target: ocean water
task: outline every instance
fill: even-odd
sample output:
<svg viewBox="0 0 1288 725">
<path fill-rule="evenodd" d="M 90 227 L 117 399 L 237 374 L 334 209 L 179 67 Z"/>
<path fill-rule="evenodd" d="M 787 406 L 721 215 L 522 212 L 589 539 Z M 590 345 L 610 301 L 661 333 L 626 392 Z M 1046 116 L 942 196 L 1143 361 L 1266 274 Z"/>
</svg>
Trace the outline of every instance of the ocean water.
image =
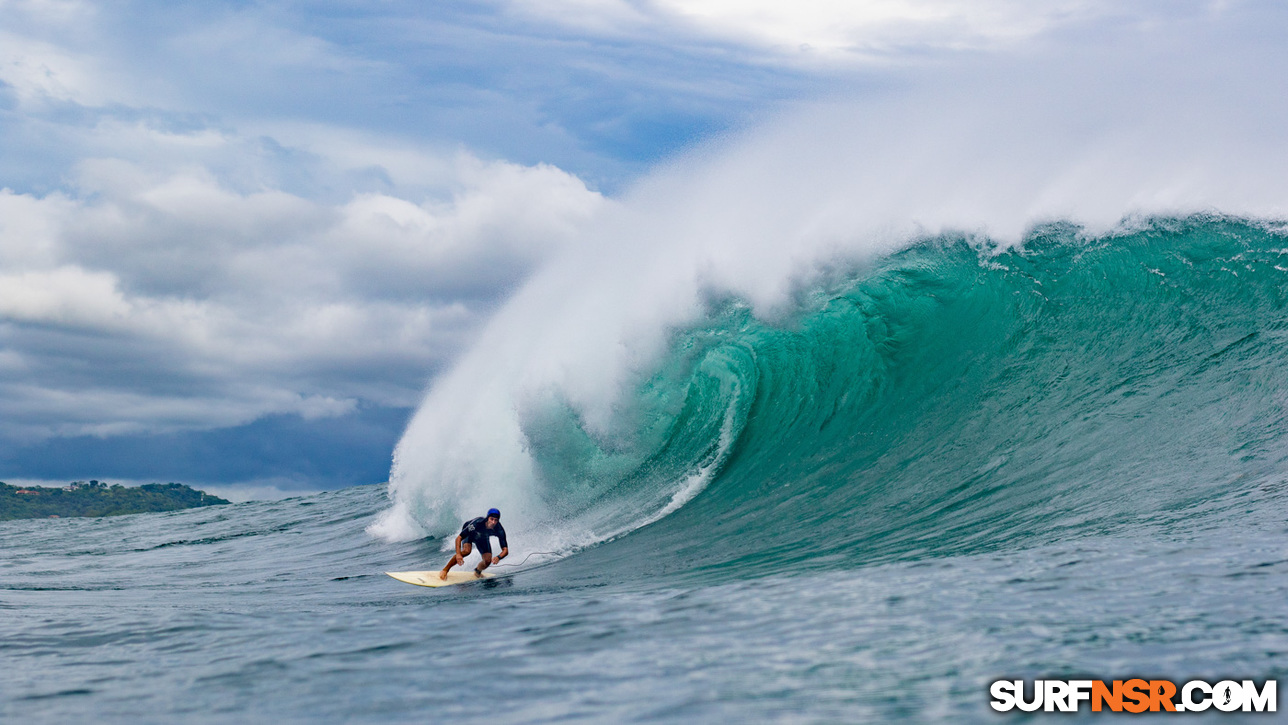
<svg viewBox="0 0 1288 725">
<path fill-rule="evenodd" d="M 114 518 L 0 522 L 0 718 L 13 722 L 438 722 L 491 714 L 500 722 L 770 722 L 995 721 L 987 685 L 997 678 L 1282 679 L 1288 664 L 1288 233 L 1264 220 L 1202 215 L 1138 219 L 1097 235 L 1065 222 L 1036 227 L 1018 246 L 949 233 L 839 264 L 794 290 L 771 316 L 737 294 L 709 294 L 698 315 L 664 329 L 658 350 L 604 385 L 620 392 L 598 410 L 584 388 L 538 385 L 495 441 L 494 460 L 441 456 L 433 468 L 415 457 L 436 439 L 415 422 L 402 442 L 390 487 L 358 487 L 279 501 Z M 400 584 L 382 571 L 440 567 L 455 527 L 484 500 L 501 500 L 514 556 L 504 578 L 436 591 Z M 468 489 L 460 480 L 505 474 L 514 487 Z"/>
</svg>

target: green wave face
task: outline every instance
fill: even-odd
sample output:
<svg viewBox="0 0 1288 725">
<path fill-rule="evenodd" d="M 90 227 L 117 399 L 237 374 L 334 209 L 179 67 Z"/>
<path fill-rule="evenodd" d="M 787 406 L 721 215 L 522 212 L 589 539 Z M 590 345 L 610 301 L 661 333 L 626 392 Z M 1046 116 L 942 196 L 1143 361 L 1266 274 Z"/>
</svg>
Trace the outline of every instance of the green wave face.
<svg viewBox="0 0 1288 725">
<path fill-rule="evenodd" d="M 1212 525 L 1255 509 L 1284 486 L 1288 389 L 1285 301 L 1288 296 L 1288 245 L 1281 231 L 1252 221 L 1200 217 L 1152 220 L 1104 238 L 1087 238 L 1072 226 L 1049 225 L 1008 251 L 960 238 L 932 238 L 844 277 L 839 282 L 804 292 L 794 318 L 773 324 L 758 320 L 737 299 L 714 303 L 706 323 L 676 334 L 669 356 L 609 432 L 588 433 L 570 407 L 553 404 L 526 419 L 524 429 L 550 504 L 602 532 L 625 531 L 645 512 L 664 507 L 679 481 L 690 480 L 695 498 L 657 522 L 601 549 L 596 556 L 664 561 L 682 554 L 686 571 L 748 575 L 790 567 L 851 566 L 873 561 L 963 554 L 1092 534 L 1131 535 L 1144 529 Z"/>
</svg>

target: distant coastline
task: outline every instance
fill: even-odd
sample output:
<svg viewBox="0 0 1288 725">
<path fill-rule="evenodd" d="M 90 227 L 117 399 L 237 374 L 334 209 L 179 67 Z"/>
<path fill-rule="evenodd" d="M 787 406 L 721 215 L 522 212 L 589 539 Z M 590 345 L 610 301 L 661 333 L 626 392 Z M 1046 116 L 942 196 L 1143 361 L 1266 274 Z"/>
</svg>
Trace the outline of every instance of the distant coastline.
<svg viewBox="0 0 1288 725">
<path fill-rule="evenodd" d="M 0 521 L 16 519 L 111 516 L 138 513 L 168 511 L 232 503 L 226 500 L 178 483 L 155 483 L 129 487 L 116 484 L 110 485 L 94 480 L 89 482 L 77 481 L 65 487 L 15 486 L 0 482 Z"/>
</svg>

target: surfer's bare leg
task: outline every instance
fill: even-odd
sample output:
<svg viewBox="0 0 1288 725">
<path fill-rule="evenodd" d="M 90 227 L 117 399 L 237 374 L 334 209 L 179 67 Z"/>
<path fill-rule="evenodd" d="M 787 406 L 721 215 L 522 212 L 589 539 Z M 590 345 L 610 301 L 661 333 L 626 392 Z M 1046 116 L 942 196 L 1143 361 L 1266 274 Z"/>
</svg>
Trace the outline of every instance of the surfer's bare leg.
<svg viewBox="0 0 1288 725">
<path fill-rule="evenodd" d="M 440 580 L 445 580 L 451 568 L 457 565 L 463 565 L 465 557 L 471 553 L 473 547 L 469 542 L 462 544 L 460 535 L 456 541 L 456 552 L 441 571 L 439 576 Z"/>
<path fill-rule="evenodd" d="M 481 554 L 482 560 L 480 564 L 475 569 L 475 573 L 476 577 L 482 577 L 482 571 L 492 564 L 493 558 L 490 552 L 485 552 Z"/>
<path fill-rule="evenodd" d="M 439 575 L 440 580 L 445 580 L 451 568 L 459 563 L 458 559 L 458 555 L 454 553 L 445 566 L 441 571 Z"/>
</svg>

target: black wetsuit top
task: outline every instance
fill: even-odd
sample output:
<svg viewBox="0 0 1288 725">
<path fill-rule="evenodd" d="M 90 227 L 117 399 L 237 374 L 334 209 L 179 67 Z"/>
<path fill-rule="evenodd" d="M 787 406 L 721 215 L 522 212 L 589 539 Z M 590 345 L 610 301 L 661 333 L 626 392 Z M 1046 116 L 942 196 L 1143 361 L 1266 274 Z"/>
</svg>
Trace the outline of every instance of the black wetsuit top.
<svg viewBox="0 0 1288 725">
<path fill-rule="evenodd" d="M 464 524 L 460 534 L 463 543 L 473 543 L 481 552 L 491 553 L 490 536 L 496 536 L 499 540 L 502 548 L 508 548 L 505 531 L 499 521 L 494 528 L 488 529 L 486 525 L 486 517 L 478 517 Z"/>
</svg>

